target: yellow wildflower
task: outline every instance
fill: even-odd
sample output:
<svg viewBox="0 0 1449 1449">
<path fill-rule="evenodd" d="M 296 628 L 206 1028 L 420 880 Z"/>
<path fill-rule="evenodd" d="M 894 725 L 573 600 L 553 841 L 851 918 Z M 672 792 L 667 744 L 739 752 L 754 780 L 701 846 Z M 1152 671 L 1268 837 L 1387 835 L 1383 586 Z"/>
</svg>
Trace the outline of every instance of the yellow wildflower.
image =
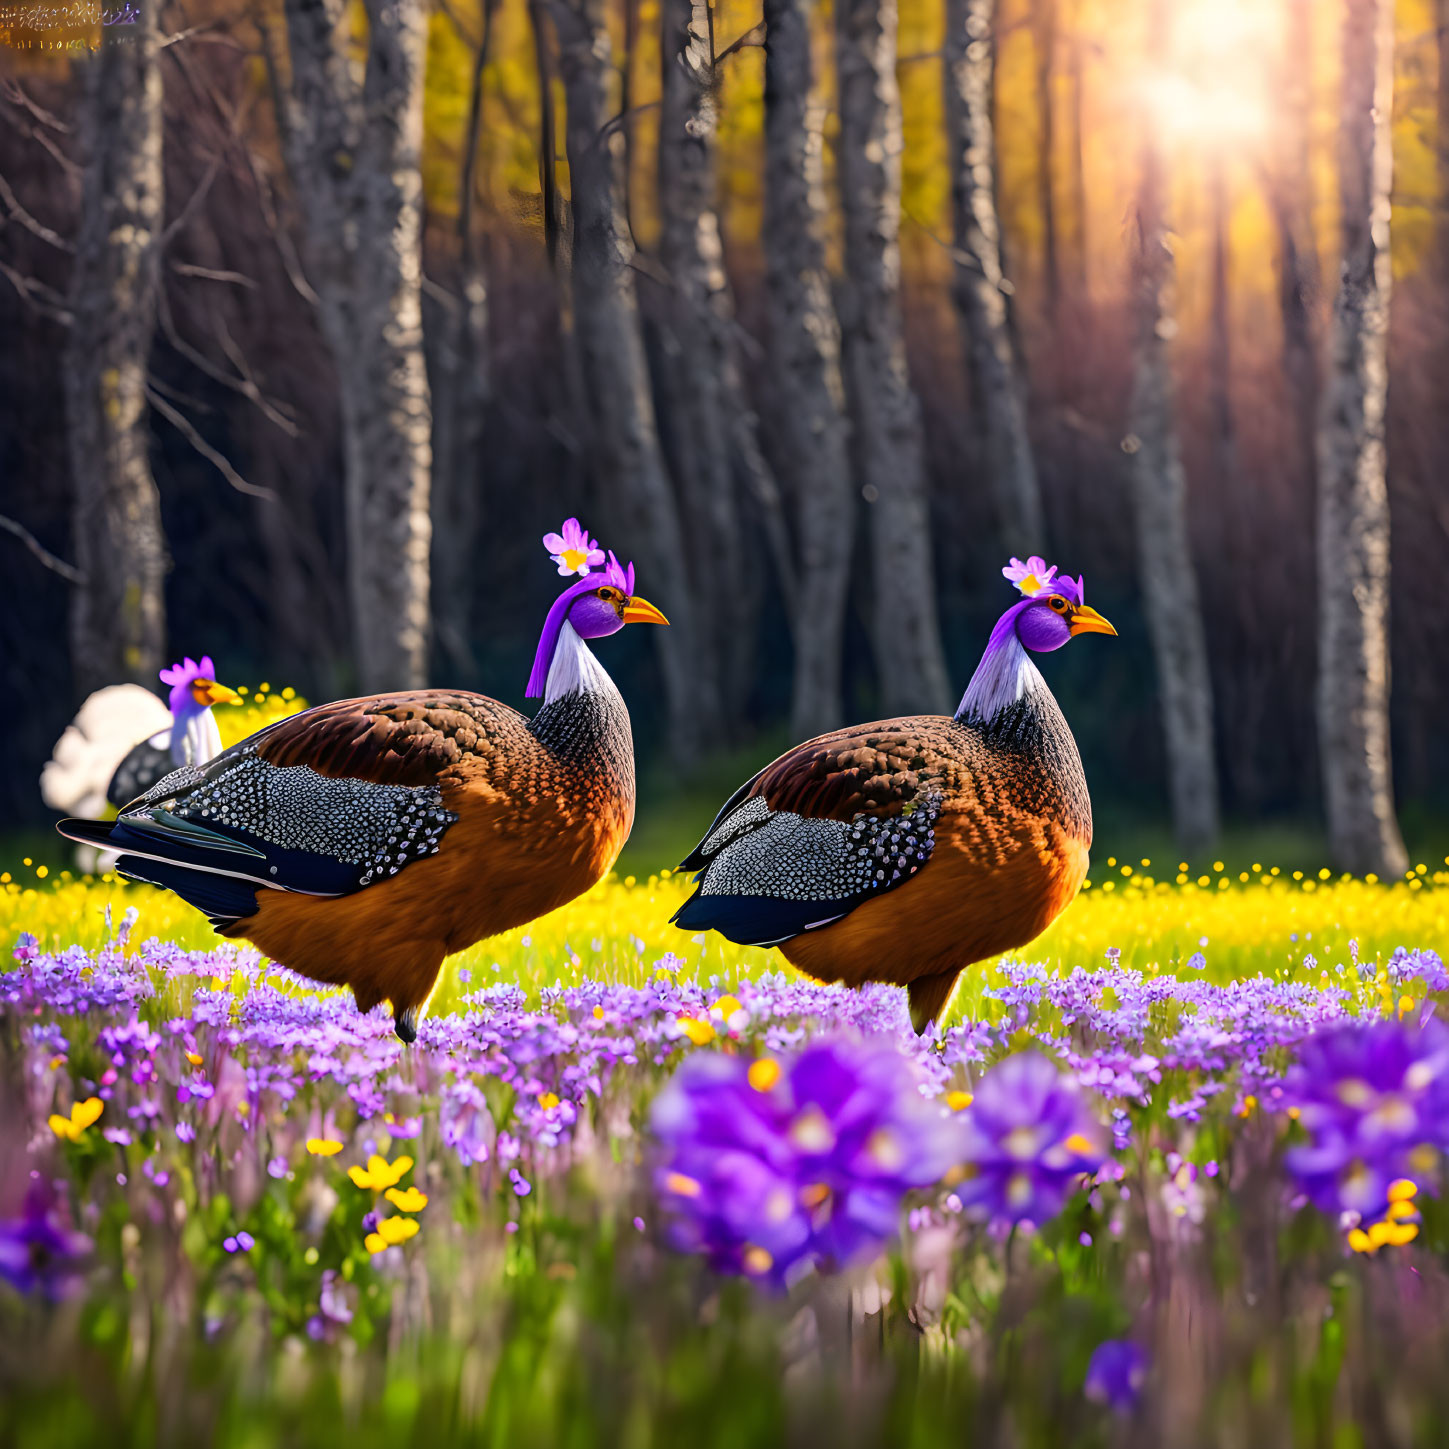
<svg viewBox="0 0 1449 1449">
<path fill-rule="evenodd" d="M 712 1011 L 718 1011 L 722 1019 L 727 1022 L 731 1016 L 742 1009 L 742 1005 L 736 997 L 727 994 L 721 997 L 713 1004 Z"/>
<path fill-rule="evenodd" d="M 186 1060 L 193 1066 L 200 1067 L 203 1063 L 203 1058 L 199 1053 L 187 1051 L 186 1055 Z"/>
<path fill-rule="evenodd" d="M 545 1110 L 550 1110 L 560 1105 L 560 1099 L 557 1094 L 550 1092 L 546 1092 L 538 1095 L 538 1104 Z"/>
<path fill-rule="evenodd" d="M 403 1190 L 393 1187 L 386 1191 L 385 1198 L 403 1213 L 421 1212 L 428 1204 L 429 1196 L 413 1186 Z"/>
<path fill-rule="evenodd" d="M 680 1017 L 677 1022 L 683 1031 L 696 1046 L 704 1046 L 715 1039 L 715 1028 L 706 1020 L 687 1017 Z"/>
<path fill-rule="evenodd" d="M 396 1185 L 413 1166 L 413 1158 L 403 1155 L 390 1165 L 383 1157 L 375 1154 L 369 1157 L 366 1169 L 354 1165 L 348 1169 L 349 1177 L 359 1189 L 381 1192 Z"/>
<path fill-rule="evenodd" d="M 1417 1193 L 1417 1185 L 1412 1179 L 1402 1178 L 1396 1180 L 1390 1184 L 1387 1193 L 1388 1200 L 1392 1203 L 1406 1201 L 1413 1198 Z"/>
<path fill-rule="evenodd" d="M 78 1142 L 86 1130 L 96 1122 L 103 1113 L 104 1104 L 99 1097 L 91 1097 L 83 1101 L 74 1104 L 68 1117 L 53 1113 L 48 1120 L 51 1129 L 57 1137 L 70 1142 Z"/>
<path fill-rule="evenodd" d="M 312 1137 L 306 1140 L 306 1149 L 309 1154 L 324 1157 L 334 1156 L 342 1150 L 344 1144 L 340 1141 L 332 1139 Z"/>
<path fill-rule="evenodd" d="M 958 1112 L 970 1107 L 974 1099 L 974 1094 L 968 1091 L 960 1090 L 953 1090 L 946 1095 L 946 1102 L 951 1111 Z"/>
<path fill-rule="evenodd" d="M 781 1069 L 778 1062 L 768 1057 L 761 1057 L 753 1062 L 748 1069 L 747 1078 L 751 1087 L 757 1091 L 764 1093 L 773 1089 L 781 1075 Z"/>
</svg>

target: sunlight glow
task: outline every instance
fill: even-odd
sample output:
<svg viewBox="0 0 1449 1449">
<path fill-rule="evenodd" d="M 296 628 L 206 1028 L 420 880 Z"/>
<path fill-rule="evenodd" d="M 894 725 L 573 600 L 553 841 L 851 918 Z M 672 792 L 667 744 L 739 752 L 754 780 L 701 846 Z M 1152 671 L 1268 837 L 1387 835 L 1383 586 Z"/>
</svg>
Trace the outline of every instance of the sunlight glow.
<svg viewBox="0 0 1449 1449">
<path fill-rule="evenodd" d="M 1167 64 L 1144 74 L 1139 88 L 1148 121 L 1166 142 L 1210 150 L 1249 146 L 1267 138 L 1273 117 L 1270 89 L 1270 63 L 1282 28 L 1277 6 L 1244 0 L 1179 0 L 1172 5 Z"/>
</svg>

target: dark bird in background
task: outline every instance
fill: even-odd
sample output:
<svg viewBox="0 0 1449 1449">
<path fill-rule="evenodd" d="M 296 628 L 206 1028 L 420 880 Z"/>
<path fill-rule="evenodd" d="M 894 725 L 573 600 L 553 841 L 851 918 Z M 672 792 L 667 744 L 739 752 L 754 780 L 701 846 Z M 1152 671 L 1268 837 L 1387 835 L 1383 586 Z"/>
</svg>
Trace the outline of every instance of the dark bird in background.
<svg viewBox="0 0 1449 1449">
<path fill-rule="evenodd" d="M 603 554 L 572 518 L 561 533 L 544 538 L 562 573 L 582 575 L 553 603 L 544 625 L 526 695 L 544 699 L 532 720 L 491 698 L 467 691 L 429 690 L 378 695 L 319 706 L 271 725 L 202 766 L 175 773 L 106 825 L 67 819 L 59 827 L 68 837 L 120 852 L 119 873 L 172 890 L 207 914 L 220 934 L 250 940 L 273 960 L 317 981 L 350 987 L 362 1012 L 390 1000 L 398 1035 L 409 1043 L 447 955 L 555 909 L 588 889 L 611 868 L 633 825 L 635 794 L 632 736 L 625 702 L 587 645 L 634 622 L 668 623 L 657 607 L 634 594 L 634 570 Z"/>
<path fill-rule="evenodd" d="M 696 890 L 673 919 L 684 930 L 712 929 L 740 944 L 778 946 L 790 962 L 818 979 L 857 985 L 873 980 L 906 985 L 914 1028 L 922 1033 L 943 1010 L 964 967 L 1032 941 L 1074 898 L 1086 874 L 1092 830 L 1090 799 L 1073 735 L 1030 653 L 1056 650 L 1081 633 L 1117 631 L 1083 600 L 1083 586 L 1035 557 L 1002 570 L 1025 596 L 1000 617 L 955 716 L 917 716 L 848 727 L 798 745 L 740 786 L 680 868 L 696 871 Z"/>
<path fill-rule="evenodd" d="M 169 686 L 169 707 L 152 692 L 135 684 L 110 685 L 89 695 L 57 743 L 41 775 L 41 795 L 50 808 L 89 819 L 100 819 L 108 804 L 118 809 L 152 788 L 162 777 L 181 766 L 205 764 L 220 752 L 221 740 L 211 707 L 240 702 L 240 695 L 216 681 L 212 659 L 205 655 L 199 662 L 188 658 L 160 671 L 159 680 Z"/>
</svg>

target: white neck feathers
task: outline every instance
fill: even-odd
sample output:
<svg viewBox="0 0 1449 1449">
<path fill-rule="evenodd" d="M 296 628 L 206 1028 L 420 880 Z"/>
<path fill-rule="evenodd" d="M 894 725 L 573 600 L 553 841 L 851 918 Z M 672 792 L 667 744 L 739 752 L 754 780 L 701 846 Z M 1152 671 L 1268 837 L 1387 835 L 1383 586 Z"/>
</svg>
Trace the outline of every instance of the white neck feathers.
<svg viewBox="0 0 1449 1449">
<path fill-rule="evenodd" d="M 980 724 L 987 724 L 1003 709 L 1019 701 L 1045 682 L 1012 629 L 1006 639 L 983 656 L 961 700 L 956 716 L 959 720 Z"/>
<path fill-rule="evenodd" d="M 545 705 L 576 692 L 608 692 L 614 687 L 607 673 L 569 622 L 565 620 L 562 625 L 547 677 L 544 698 Z"/>
<path fill-rule="evenodd" d="M 220 736 L 211 708 L 206 708 L 189 718 L 184 731 L 177 730 L 174 726 L 171 732 L 170 753 L 174 764 L 178 765 L 207 763 L 222 751 Z"/>
</svg>

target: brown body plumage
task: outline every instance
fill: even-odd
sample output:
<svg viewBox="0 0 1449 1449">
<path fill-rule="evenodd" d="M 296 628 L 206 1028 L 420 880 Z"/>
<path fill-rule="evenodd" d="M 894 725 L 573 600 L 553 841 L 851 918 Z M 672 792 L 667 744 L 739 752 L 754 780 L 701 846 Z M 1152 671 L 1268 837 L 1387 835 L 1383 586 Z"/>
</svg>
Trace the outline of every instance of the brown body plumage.
<svg viewBox="0 0 1449 1449">
<path fill-rule="evenodd" d="M 256 913 L 222 929 L 224 934 L 246 938 L 279 962 L 313 979 L 352 987 L 361 1011 L 389 999 L 399 1017 L 426 1004 L 444 957 L 563 905 L 595 884 L 610 869 L 632 827 L 634 803 L 633 761 L 627 729 L 583 729 L 571 740 L 540 738 L 520 713 L 481 694 L 421 691 L 334 703 L 283 722 L 259 744 L 258 755 L 276 766 L 307 765 L 320 774 L 394 784 L 439 786 L 444 807 L 458 815 L 435 854 L 354 894 L 330 898 L 275 891 L 261 892 Z"/>
<path fill-rule="evenodd" d="M 775 809 L 788 809 L 796 791 L 813 801 L 812 815 L 829 799 L 830 818 L 848 820 L 858 811 L 889 818 L 925 789 L 940 787 L 942 798 L 930 863 L 896 889 L 874 896 L 833 924 L 792 937 L 779 948 L 792 963 L 818 979 L 856 985 L 872 979 L 908 986 L 913 1017 L 932 1020 L 942 1011 L 961 969 L 1032 941 L 1072 901 L 1085 877 L 1091 840 L 1090 808 L 1071 736 L 1064 735 L 1076 767 L 1063 782 L 1033 753 L 1002 749 L 967 727 L 945 717 L 921 717 L 854 727 L 803 744 L 766 769 L 758 787 Z"/>
</svg>

